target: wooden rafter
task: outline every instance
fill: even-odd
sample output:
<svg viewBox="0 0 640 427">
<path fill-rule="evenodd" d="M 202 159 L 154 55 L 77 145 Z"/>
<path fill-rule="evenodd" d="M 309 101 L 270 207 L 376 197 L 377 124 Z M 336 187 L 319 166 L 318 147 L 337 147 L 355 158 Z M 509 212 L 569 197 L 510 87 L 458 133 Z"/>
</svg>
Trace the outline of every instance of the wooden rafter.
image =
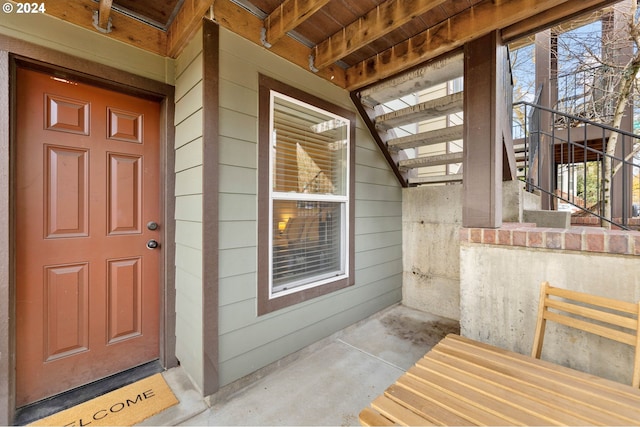
<svg viewBox="0 0 640 427">
<path fill-rule="evenodd" d="M 375 40 L 382 37 L 413 19 L 444 3 L 447 0 L 387 0 L 368 12 L 363 16 L 316 45 L 314 49 L 314 65 L 317 69 L 321 69 L 343 58 Z"/>
<path fill-rule="evenodd" d="M 105 36 L 142 49 L 161 55 L 166 55 L 166 37 L 164 32 L 113 10 L 109 15 L 112 22 L 112 31 Z M 90 30 L 95 31 L 93 24 L 93 15 L 98 6 L 93 0 L 76 0 L 72 1 L 54 0 L 50 0 L 46 2 L 46 12 L 47 14 Z"/>
<path fill-rule="evenodd" d="M 229 0 L 186 0 L 167 31 L 165 32 L 111 9 L 112 0 L 101 0 L 99 4 L 92 0 L 47 0 L 47 14 L 94 31 L 93 15 L 99 10 L 98 23 L 105 28 L 110 17 L 113 31 L 105 36 L 154 53 L 175 58 L 200 26 L 202 18 L 213 3 L 214 17 L 220 25 L 262 46 L 261 31 L 268 22 L 270 43 L 278 42 L 269 50 L 308 71 L 310 66 L 323 67 L 317 74 L 340 87 L 355 90 L 429 60 L 462 46 L 469 41 L 500 28 L 503 40 L 509 41 L 583 13 L 614 4 L 617 0 L 486 0 L 384 51 L 345 70 L 335 62 L 417 15 L 444 2 L 444 0 L 387 0 L 339 33 L 333 35 L 312 49 L 284 35 L 330 1 L 328 0 L 285 0 L 277 12 L 264 21 Z M 309 57 L 315 53 L 315 64 L 309 64 Z"/>
<path fill-rule="evenodd" d="M 295 28 L 327 4 L 331 0 L 284 0 L 270 15 L 265 18 L 264 23 L 265 34 L 264 41 L 266 45 L 272 45 L 279 41 L 285 34 Z"/>
<path fill-rule="evenodd" d="M 204 16 L 213 3 L 213 0 L 185 0 L 180 10 L 171 24 L 167 32 L 167 50 L 166 55 L 173 58 L 177 57 L 187 43 L 198 29 Z"/>
<path fill-rule="evenodd" d="M 590 12 L 618 2 L 620 0 L 583 0 L 579 2 L 568 2 L 561 4 L 542 13 L 533 20 L 526 20 L 508 27 L 502 30 L 502 34 L 503 40 L 508 41 L 533 33 L 540 29 L 566 20 L 570 17 L 580 14 Z"/>
<path fill-rule="evenodd" d="M 263 47 L 260 37 L 260 31 L 264 22 L 243 8 L 233 3 L 229 0 L 216 0 L 214 3 L 214 15 L 216 20 L 220 25 L 241 36 Z M 282 39 L 270 49 L 271 52 L 309 71 L 309 58 L 312 49 L 289 37 Z M 332 65 L 318 72 L 317 74 L 340 87 L 345 88 L 345 70 L 336 65 Z"/>
<path fill-rule="evenodd" d="M 99 27 L 105 30 L 108 28 L 109 19 L 111 11 L 112 4 L 112 0 L 100 0 L 99 6 L 98 23 Z"/>
<path fill-rule="evenodd" d="M 586 5 L 593 9 L 592 1 L 585 0 L 577 1 L 557 0 L 507 0 L 499 2 L 491 1 L 483 2 L 460 13 L 378 54 L 351 67 L 346 70 L 346 86 L 348 90 L 355 90 L 404 70 L 462 46 L 467 42 L 493 31 L 510 26 L 524 20 L 533 19 L 538 26 L 544 26 L 543 18 L 535 19 L 548 10 L 565 3 L 571 3 L 578 11 L 584 9 Z M 600 5 L 609 4 L 609 0 L 599 0 Z"/>
</svg>

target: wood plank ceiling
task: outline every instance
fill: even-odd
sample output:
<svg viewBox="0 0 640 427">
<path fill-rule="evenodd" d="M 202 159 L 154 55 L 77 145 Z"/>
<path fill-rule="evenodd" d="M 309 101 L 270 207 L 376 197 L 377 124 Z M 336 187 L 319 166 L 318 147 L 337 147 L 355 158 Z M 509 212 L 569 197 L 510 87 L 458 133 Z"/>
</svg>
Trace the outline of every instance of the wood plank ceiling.
<svg viewBox="0 0 640 427">
<path fill-rule="evenodd" d="M 176 57 L 197 29 L 203 16 L 209 16 L 221 25 L 348 90 L 354 90 L 405 71 L 414 66 L 460 48 L 468 41 L 499 29 L 505 42 L 558 23 L 562 20 L 612 4 L 619 0 L 50 0 L 46 3 L 47 13 L 72 23 L 105 33 L 104 35 L 164 56 Z"/>
</svg>

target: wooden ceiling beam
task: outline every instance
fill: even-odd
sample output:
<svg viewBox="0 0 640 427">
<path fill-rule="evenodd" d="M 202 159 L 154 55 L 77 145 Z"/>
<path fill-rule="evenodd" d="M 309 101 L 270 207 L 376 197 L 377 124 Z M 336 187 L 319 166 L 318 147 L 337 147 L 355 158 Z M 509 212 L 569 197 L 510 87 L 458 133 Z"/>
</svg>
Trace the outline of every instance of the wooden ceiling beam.
<svg viewBox="0 0 640 427">
<path fill-rule="evenodd" d="M 584 13 L 589 13 L 620 1 L 621 0 L 582 0 L 579 2 L 566 2 L 543 12 L 536 16 L 536 19 L 532 19 L 523 21 L 510 26 L 502 30 L 502 39 L 506 42 L 534 33 L 544 28 L 555 25 Z"/>
<path fill-rule="evenodd" d="M 535 20 L 538 27 L 543 25 L 542 18 L 537 18 L 540 14 L 565 3 L 572 3 L 577 7 L 592 2 L 588 0 L 575 1 L 561 0 L 506 0 L 500 1 L 486 0 L 388 49 L 373 57 L 354 65 L 346 70 L 347 90 L 355 90 L 434 58 L 440 55 L 461 47 L 467 42 L 494 31 L 510 26 L 527 19 Z M 606 0 L 599 0 L 601 5 L 609 2 Z"/>
<path fill-rule="evenodd" d="M 262 27 L 263 21 L 243 8 L 233 3 L 229 0 L 216 0 L 214 4 L 214 12 L 215 20 L 223 27 L 257 44 L 262 47 L 264 47 L 260 39 L 260 32 Z M 289 37 L 281 38 L 279 43 L 275 44 L 269 51 L 309 71 L 309 58 L 312 49 Z M 332 65 L 318 72 L 317 75 L 343 88 L 345 87 L 345 70 L 336 65 Z"/>
<path fill-rule="evenodd" d="M 166 51 L 166 37 L 165 32 L 138 21 L 116 11 L 111 11 L 110 16 L 112 24 L 112 31 L 104 36 L 160 55 L 165 55 Z M 93 0 L 77 0 L 73 1 L 53 0 L 46 1 L 46 13 L 62 20 L 82 27 L 92 31 L 96 31 L 93 25 L 93 15 L 98 5 Z"/>
<path fill-rule="evenodd" d="M 314 68 L 321 69 L 341 59 L 398 28 L 415 18 L 444 3 L 447 0 L 387 0 L 347 26 L 316 45 L 314 49 Z"/>
<path fill-rule="evenodd" d="M 213 0 L 185 0 L 183 4 L 167 31 L 167 46 L 166 55 L 173 58 L 177 57 L 191 38 L 200 27 L 202 19 L 213 3 Z"/>
<path fill-rule="evenodd" d="M 264 44 L 269 47 L 279 41 L 285 34 L 298 26 L 328 3 L 331 0 L 285 0 L 268 16 L 264 19 L 264 28 L 265 32 L 264 39 Z"/>
</svg>

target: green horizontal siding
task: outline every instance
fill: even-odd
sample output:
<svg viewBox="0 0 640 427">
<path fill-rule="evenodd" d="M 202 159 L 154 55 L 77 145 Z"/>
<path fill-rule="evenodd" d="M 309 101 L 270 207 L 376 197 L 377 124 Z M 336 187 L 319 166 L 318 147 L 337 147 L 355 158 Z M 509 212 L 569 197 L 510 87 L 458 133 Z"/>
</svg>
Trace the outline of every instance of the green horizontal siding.
<svg viewBox="0 0 640 427">
<path fill-rule="evenodd" d="M 257 244 L 257 221 L 226 221 L 224 222 L 220 222 L 219 234 L 220 242 L 219 246 L 221 250 L 248 247 L 255 248 Z"/>
<path fill-rule="evenodd" d="M 197 47 L 194 43 L 193 47 L 193 51 L 185 51 L 178 59 L 176 65 L 176 70 L 179 74 L 175 86 L 175 99 L 178 103 L 185 95 L 188 92 L 199 83 L 202 79 L 203 60 L 202 51 L 195 48 Z"/>
<path fill-rule="evenodd" d="M 203 184 L 202 179 L 202 166 L 198 164 L 198 166 L 181 171 L 176 173 L 175 184 L 175 193 L 177 197 L 198 194 L 202 194 L 202 188 Z"/>
<path fill-rule="evenodd" d="M 175 157 L 175 172 L 180 172 L 197 166 L 202 165 L 202 147 L 203 142 L 201 137 L 183 145 L 176 150 Z"/>
<path fill-rule="evenodd" d="M 220 110 L 220 135 L 224 137 L 229 137 L 246 141 L 257 142 L 257 134 L 258 128 L 257 117 L 249 115 L 226 108 L 224 104 L 222 104 Z M 221 103 L 225 100 L 221 99 Z M 257 103 L 257 99 L 253 101 Z"/>
<path fill-rule="evenodd" d="M 356 215 L 360 217 L 396 217 L 400 220 L 402 213 L 402 207 L 400 202 L 395 201 L 365 200 L 357 199 L 355 204 L 356 211 Z"/>
<path fill-rule="evenodd" d="M 402 227 L 400 218 L 391 216 L 389 217 L 356 217 L 355 222 L 356 230 L 358 234 L 367 234 L 391 231 L 402 232 Z"/>
<path fill-rule="evenodd" d="M 202 108 L 203 87 L 201 79 L 179 99 L 177 101 L 175 109 L 175 123 L 181 123 L 188 117 Z"/>
<path fill-rule="evenodd" d="M 257 203 L 255 195 L 243 194 L 237 194 L 221 193 L 219 197 L 220 209 L 220 222 L 231 221 L 238 221 L 257 220 Z"/>
<path fill-rule="evenodd" d="M 390 170 L 386 171 L 382 169 L 363 164 L 359 164 L 356 170 L 356 182 L 361 182 L 386 186 L 394 185 L 398 185 L 397 179 L 393 173 Z"/>
<path fill-rule="evenodd" d="M 247 141 L 229 137 L 221 136 L 219 143 L 219 156 L 221 164 L 256 169 L 257 167 L 257 145 L 256 141 Z"/>
<path fill-rule="evenodd" d="M 372 267 L 382 263 L 388 262 L 391 260 L 395 260 L 402 259 L 402 245 L 395 245 L 393 246 L 382 247 L 366 251 L 358 252 L 355 255 L 356 269 Z"/>
<path fill-rule="evenodd" d="M 203 228 L 201 222 L 189 221 L 180 220 L 176 224 L 176 243 L 186 247 L 190 247 L 196 250 L 202 250 L 202 236 Z"/>
<path fill-rule="evenodd" d="M 255 195 L 257 192 L 257 170 L 254 168 L 250 168 L 224 165 L 220 165 L 219 168 L 220 183 L 219 187 L 219 191 L 223 193 L 240 194 L 248 194 Z"/>
<path fill-rule="evenodd" d="M 255 303 L 255 297 L 246 297 L 253 295 L 257 279 L 257 275 L 256 271 L 227 277 L 221 277 L 219 280 L 220 295 L 219 293 L 219 303 L 221 307 L 230 306 L 248 299 Z"/>
<path fill-rule="evenodd" d="M 202 222 L 202 194 L 197 194 L 195 195 L 180 196 L 176 198 L 176 208 L 175 213 L 176 221 L 195 221 Z"/>
<path fill-rule="evenodd" d="M 219 256 L 220 266 L 219 264 L 220 277 L 226 277 L 244 274 L 250 272 L 256 271 L 257 257 L 256 247 L 246 247 L 244 248 L 230 249 L 220 250 Z"/>
<path fill-rule="evenodd" d="M 376 200 L 389 201 L 402 202 L 402 193 L 398 192 L 397 185 L 393 186 L 389 186 L 366 183 L 360 182 L 356 182 L 356 190 L 359 199 L 368 200 Z"/>
<path fill-rule="evenodd" d="M 202 111 L 202 31 L 199 31 L 175 61 L 176 70 L 175 141 L 175 187 L 176 245 L 175 254 L 176 276 L 176 355 L 182 366 L 199 387 L 203 385 L 202 290 L 203 257 L 202 252 L 202 208 L 203 204 L 202 159 L 203 136 Z"/>
<path fill-rule="evenodd" d="M 385 307 L 398 302 L 401 297 L 401 289 L 397 287 L 391 287 L 389 283 L 381 283 L 379 289 L 370 289 L 371 293 L 376 290 L 380 292 L 376 295 L 375 299 L 362 300 L 361 303 L 348 310 L 332 313 L 325 313 L 323 320 L 311 324 L 307 327 L 298 329 L 277 339 L 266 341 L 251 328 L 232 334 L 228 334 L 220 336 L 221 362 L 220 380 L 224 385 L 247 374 L 247 369 L 257 369 L 265 365 L 265 360 L 275 361 L 291 353 L 291 349 L 297 349 L 313 343 L 320 337 L 326 336 L 332 332 L 354 323 Z M 265 343 L 256 348 L 249 349 L 232 354 L 226 354 L 224 349 L 237 347 L 242 349 L 243 343 L 255 339 Z M 232 342 L 227 340 L 233 338 Z"/>
<path fill-rule="evenodd" d="M 202 137 L 202 126 L 203 120 L 201 106 L 197 111 L 193 105 L 194 112 L 185 118 L 182 122 L 176 123 L 175 138 L 175 147 L 178 148 L 183 145 Z"/>
<path fill-rule="evenodd" d="M 220 268 L 219 330 L 220 382 L 225 385 L 248 374 L 401 300 L 402 270 L 402 235 L 401 212 L 402 193 L 397 181 L 360 119 L 357 123 L 356 142 L 356 200 L 351 202 L 355 211 L 356 285 L 258 318 L 256 313 L 257 267 L 257 194 L 258 74 L 263 73 L 347 109 L 355 111 L 347 92 L 282 59 L 226 30 L 221 29 L 220 76 L 220 216 L 219 220 L 220 242 L 219 264 Z"/>
</svg>

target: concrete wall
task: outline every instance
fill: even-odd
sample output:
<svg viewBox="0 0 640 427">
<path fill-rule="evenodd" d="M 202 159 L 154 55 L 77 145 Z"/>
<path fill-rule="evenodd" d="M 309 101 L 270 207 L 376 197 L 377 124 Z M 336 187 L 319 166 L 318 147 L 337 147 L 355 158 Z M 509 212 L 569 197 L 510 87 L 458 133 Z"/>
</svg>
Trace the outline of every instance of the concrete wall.
<svg viewBox="0 0 640 427">
<path fill-rule="evenodd" d="M 403 304 L 413 308 L 448 318 L 460 320 L 460 257 L 459 232 L 462 226 L 462 184 L 453 184 L 444 186 L 424 186 L 403 189 Z M 521 181 L 503 182 L 503 222 L 522 222 L 524 209 L 540 208 L 540 197 L 524 191 Z"/>
<path fill-rule="evenodd" d="M 257 193 L 258 73 L 264 74 L 355 112 L 349 93 L 221 27 L 220 32 L 220 202 L 219 304 L 219 360 L 220 384 L 224 386 L 247 375 L 340 329 L 401 300 L 402 266 L 402 193 L 397 181 L 362 121 L 357 119 L 356 140 L 356 198 L 352 205 L 355 209 L 355 285 L 351 287 L 258 317 L 257 312 Z"/>
<path fill-rule="evenodd" d="M 542 281 L 548 281 L 555 286 L 632 302 L 640 301 L 640 247 L 640 234 L 633 235 L 620 246 L 613 241 L 619 237 L 604 239 L 605 245 L 595 243 L 603 231 L 594 234 L 577 230 L 540 232 L 533 229 L 528 231 L 502 230 L 483 234 L 494 242 L 502 242 L 506 244 L 480 244 L 462 240 L 460 253 L 461 333 L 465 336 L 524 354 L 531 354 L 539 296 L 539 286 Z M 631 380 L 633 354 L 631 347 L 548 322 L 542 358 L 556 363 L 629 384 Z M 576 238 L 582 239 L 579 250 L 561 249 Z M 527 247 L 526 242 L 559 248 Z M 623 248 L 620 254 L 605 253 L 610 248 Z M 524 236 L 524 246 L 510 246 Z M 483 231 L 472 229 L 478 238 Z M 585 250 L 596 247 L 599 251 Z"/>
<path fill-rule="evenodd" d="M 512 181 L 504 181 L 502 184 L 503 218 L 503 222 L 523 222 L 525 210 L 541 210 L 541 199 L 539 194 L 531 193 L 524 190 L 525 184 L 517 179 Z"/>
<path fill-rule="evenodd" d="M 441 186 L 426 186 L 403 189 L 403 304 L 409 307 L 456 320 L 460 318 L 459 237 L 462 219 L 462 184 Z"/>
</svg>

